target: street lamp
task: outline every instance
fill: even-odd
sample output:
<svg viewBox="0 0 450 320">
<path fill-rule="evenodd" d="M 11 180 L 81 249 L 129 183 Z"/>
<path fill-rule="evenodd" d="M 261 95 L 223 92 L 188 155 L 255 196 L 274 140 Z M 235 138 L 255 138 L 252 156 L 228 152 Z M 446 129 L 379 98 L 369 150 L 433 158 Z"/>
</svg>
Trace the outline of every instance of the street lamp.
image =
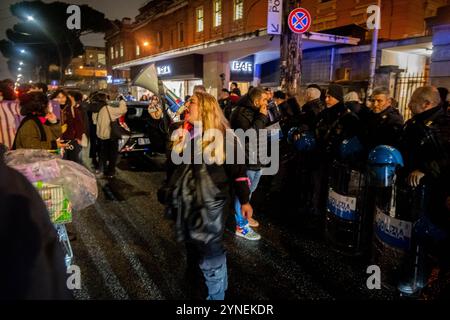
<svg viewBox="0 0 450 320">
<path fill-rule="evenodd" d="M 29 15 L 27 17 L 28 22 L 29 21 L 34 21 L 34 17 Z"/>
<path fill-rule="evenodd" d="M 20 71 L 23 69 L 19 67 L 17 70 Z"/>
<path fill-rule="evenodd" d="M 19 64 L 21 67 L 23 64 L 23 62 L 21 60 Z"/>
<path fill-rule="evenodd" d="M 20 53 L 24 54 L 26 52 L 23 48 L 22 50 L 21 48 Z"/>
<path fill-rule="evenodd" d="M 149 42 L 147 41 L 146 41 L 142 44 L 146 47 L 149 46 Z"/>
</svg>

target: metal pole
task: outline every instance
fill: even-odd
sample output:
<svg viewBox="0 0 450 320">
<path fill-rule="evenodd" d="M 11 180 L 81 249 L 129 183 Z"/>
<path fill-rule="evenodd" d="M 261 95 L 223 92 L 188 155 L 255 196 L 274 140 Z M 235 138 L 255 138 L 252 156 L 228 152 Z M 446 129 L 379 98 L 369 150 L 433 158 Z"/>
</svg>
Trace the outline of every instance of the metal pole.
<svg viewBox="0 0 450 320">
<path fill-rule="evenodd" d="M 330 65 L 330 70 L 329 81 L 332 82 L 333 80 L 334 69 L 335 61 L 335 49 L 333 46 L 331 50 Z"/>
<path fill-rule="evenodd" d="M 290 12 L 294 9 L 300 6 L 300 0 L 284 0 L 283 7 L 284 14 L 283 15 L 283 33 L 281 37 L 281 85 L 282 89 L 289 94 L 293 95 L 297 94 L 297 90 L 300 83 L 300 71 L 302 43 L 301 36 L 290 31 L 287 25 L 287 19 Z"/>
<path fill-rule="evenodd" d="M 367 93 L 367 97 L 370 97 L 373 91 L 374 87 L 375 78 L 376 62 L 377 58 L 378 42 L 379 29 L 377 23 L 373 31 L 373 35 L 371 51 L 370 62 L 370 75 L 368 88 Z M 377 0 L 377 4 L 380 9 L 380 21 L 378 21 L 379 25 L 380 28 L 381 26 L 381 0 Z"/>
</svg>

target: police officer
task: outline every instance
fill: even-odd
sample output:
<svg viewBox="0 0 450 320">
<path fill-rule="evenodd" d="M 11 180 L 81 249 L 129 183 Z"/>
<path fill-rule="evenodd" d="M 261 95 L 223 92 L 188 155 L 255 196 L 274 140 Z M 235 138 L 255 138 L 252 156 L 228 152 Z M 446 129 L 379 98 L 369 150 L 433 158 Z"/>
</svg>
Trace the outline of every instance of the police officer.
<svg viewBox="0 0 450 320">
<path fill-rule="evenodd" d="M 399 140 L 404 123 L 403 118 L 399 111 L 392 106 L 392 98 L 391 100 L 389 89 L 384 87 L 379 87 L 373 91 L 371 108 L 372 106 L 372 111 L 367 118 L 367 127 L 366 144 L 369 152 L 378 145 L 388 145 L 394 147 L 398 147 Z"/>
<path fill-rule="evenodd" d="M 325 102 L 327 108 L 319 113 L 316 129 L 317 147 L 317 166 L 313 172 L 314 190 L 312 202 L 314 214 L 320 213 L 324 208 L 327 192 L 327 180 L 330 167 L 334 160 L 339 160 L 339 151 L 343 141 L 355 137 L 361 136 L 361 125 L 358 117 L 347 108 L 344 103 L 343 87 L 332 83 L 327 90 Z"/>
<path fill-rule="evenodd" d="M 441 269 L 449 270 L 449 254 L 450 208 L 449 204 L 450 200 L 450 115 L 444 111 L 440 105 L 440 98 L 438 90 L 434 87 L 426 86 L 416 89 L 411 98 L 409 106 L 413 116 L 406 124 L 403 131 L 400 147 L 405 161 L 405 169 L 400 179 L 411 187 L 425 186 L 427 191 L 428 199 L 425 203 L 425 214 L 416 224 L 416 235 L 421 243 L 425 245 L 426 250 L 431 251 L 438 259 Z"/>
<path fill-rule="evenodd" d="M 341 144 L 345 139 L 349 139 L 356 136 L 361 137 L 362 129 L 359 119 L 344 103 L 343 87 L 339 85 L 331 84 L 327 91 L 325 100 L 327 108 L 319 114 L 316 129 L 317 140 L 319 148 L 323 156 L 328 162 L 339 159 L 339 149 Z"/>
</svg>

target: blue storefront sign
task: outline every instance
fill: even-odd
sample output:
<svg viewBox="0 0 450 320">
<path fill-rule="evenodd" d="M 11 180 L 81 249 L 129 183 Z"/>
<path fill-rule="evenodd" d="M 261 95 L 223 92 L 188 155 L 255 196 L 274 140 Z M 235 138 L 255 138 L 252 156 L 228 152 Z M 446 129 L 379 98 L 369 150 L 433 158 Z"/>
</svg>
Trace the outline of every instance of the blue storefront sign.
<svg viewBox="0 0 450 320">
<path fill-rule="evenodd" d="M 254 77 L 255 68 L 254 61 L 254 54 L 241 59 L 230 61 L 230 80 L 232 81 L 245 82 L 249 82 L 253 81 Z"/>
</svg>

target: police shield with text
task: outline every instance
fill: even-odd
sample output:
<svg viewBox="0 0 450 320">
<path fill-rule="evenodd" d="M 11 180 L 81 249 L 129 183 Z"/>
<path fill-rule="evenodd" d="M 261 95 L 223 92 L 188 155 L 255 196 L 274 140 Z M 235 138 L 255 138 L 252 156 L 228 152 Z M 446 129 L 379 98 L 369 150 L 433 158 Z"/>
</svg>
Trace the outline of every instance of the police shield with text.
<svg viewBox="0 0 450 320">
<path fill-rule="evenodd" d="M 449 206 L 450 190 L 450 116 L 440 106 L 440 100 L 439 91 L 434 87 L 429 86 L 416 89 L 411 98 L 409 106 L 413 116 L 406 124 L 402 136 L 400 146 L 405 162 L 405 167 L 402 171 L 401 182 L 416 192 L 420 192 L 421 199 L 416 199 L 421 205 L 422 212 L 418 212 L 418 218 L 414 225 L 413 232 L 413 240 L 422 251 L 417 259 L 425 265 L 419 265 L 415 264 L 413 269 L 399 285 L 399 290 L 407 294 L 411 294 L 417 291 L 417 284 L 413 281 L 417 276 L 417 269 L 424 270 L 428 276 L 431 267 L 438 267 L 440 277 L 449 270 L 449 253 L 450 210 Z M 430 265 L 431 261 L 436 261 L 437 265 Z"/>
<path fill-rule="evenodd" d="M 437 267 L 440 275 L 448 271 L 448 260 L 450 215 L 448 206 L 450 177 L 449 173 L 450 125 L 449 117 L 439 106 L 439 94 L 435 87 L 421 87 L 416 90 L 412 96 L 409 104 L 413 117 L 406 123 L 399 143 L 401 154 L 395 149 L 387 146 L 379 146 L 372 151 L 369 157 L 371 184 L 377 187 L 374 226 L 375 232 L 373 261 L 383 269 L 382 284 L 387 287 L 397 288 L 402 295 L 418 295 L 426 285 L 433 267 Z"/>
<path fill-rule="evenodd" d="M 316 129 L 319 151 L 319 158 L 322 162 L 318 172 L 313 179 L 320 179 L 320 196 L 319 203 L 326 203 L 326 211 L 325 232 L 326 238 L 334 248 L 344 253 L 351 254 L 359 253 L 362 247 L 360 230 L 361 230 L 362 217 L 361 210 L 363 202 L 365 183 L 365 177 L 361 172 L 363 149 L 360 141 L 361 131 L 361 125 L 358 117 L 346 107 L 343 101 L 343 87 L 334 84 L 329 86 L 326 97 L 327 108 L 320 113 Z"/>
</svg>

